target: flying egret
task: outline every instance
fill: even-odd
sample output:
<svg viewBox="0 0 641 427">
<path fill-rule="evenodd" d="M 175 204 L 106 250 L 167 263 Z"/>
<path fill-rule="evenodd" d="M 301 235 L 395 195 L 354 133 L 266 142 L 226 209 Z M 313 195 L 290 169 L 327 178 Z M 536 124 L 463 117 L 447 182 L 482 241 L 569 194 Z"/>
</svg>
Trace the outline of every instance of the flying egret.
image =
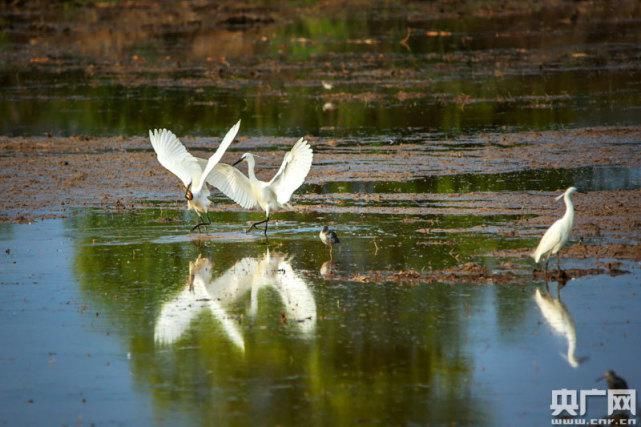
<svg viewBox="0 0 641 427">
<path fill-rule="evenodd" d="M 224 194 L 242 207 L 248 209 L 258 206 L 266 212 L 266 219 L 252 224 L 247 232 L 261 224 L 265 224 L 264 235 L 266 236 L 271 213 L 284 207 L 289 207 L 288 203 L 294 191 L 302 185 L 311 167 L 313 156 L 313 152 L 308 142 L 301 137 L 293 147 L 290 152 L 286 154 L 279 170 L 269 182 L 260 181 L 256 177 L 254 172 L 255 162 L 254 155 L 247 153 L 243 154 L 240 159 L 232 165 L 220 164 L 212 170 L 210 178 L 217 183 L 216 187 Z M 233 166 L 245 160 L 248 166 L 248 177 Z"/>
<path fill-rule="evenodd" d="M 189 210 L 194 210 L 199 218 L 199 223 L 190 230 L 192 231 L 201 226 L 211 224 L 211 220 L 207 213 L 211 202 L 208 198 L 211 193 L 204 182 L 208 182 L 212 185 L 217 186 L 215 181 L 210 177 L 211 173 L 219 164 L 220 160 L 229 146 L 233 141 L 239 129 L 240 119 L 226 134 L 215 153 L 208 160 L 197 158 L 190 154 L 175 134 L 166 129 L 149 131 L 149 138 L 161 165 L 177 176 L 182 182 L 185 188 L 185 197 Z M 203 222 L 202 213 L 206 216 L 208 222 Z"/>
<path fill-rule="evenodd" d="M 560 272 L 560 257 L 559 252 L 569 239 L 574 220 L 574 208 L 571 197 L 578 190 L 574 187 L 569 187 L 564 193 L 555 198 L 557 201 L 563 198 L 566 206 L 566 211 L 563 217 L 555 222 L 544 234 L 537 248 L 531 255 L 537 264 L 543 256 L 545 258 L 545 276 L 547 277 L 548 262 L 551 255 L 557 254 L 557 266 Z"/>
<path fill-rule="evenodd" d="M 340 243 L 340 240 L 334 230 L 330 230 L 328 226 L 324 226 L 318 235 L 323 243 L 330 248 L 330 259 L 332 258 L 333 246 Z"/>
</svg>

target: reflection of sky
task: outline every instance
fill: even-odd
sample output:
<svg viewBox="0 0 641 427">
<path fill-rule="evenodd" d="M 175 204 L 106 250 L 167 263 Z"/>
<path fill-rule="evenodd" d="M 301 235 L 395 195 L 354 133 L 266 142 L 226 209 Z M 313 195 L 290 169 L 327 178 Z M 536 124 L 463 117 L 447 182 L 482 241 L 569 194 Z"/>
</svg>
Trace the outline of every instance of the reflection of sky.
<svg viewBox="0 0 641 427">
<path fill-rule="evenodd" d="M 613 369 L 629 381 L 631 387 L 640 387 L 633 382 L 641 376 L 637 349 L 641 348 L 641 336 L 636 332 L 641 325 L 641 313 L 633 307 L 637 305 L 641 273 L 637 268 L 634 274 L 613 277 L 605 276 L 588 276 L 571 281 L 561 291 L 562 299 L 574 318 L 577 331 L 577 352 L 590 357 L 576 369 L 569 366 L 565 358 L 566 340 L 550 330 L 532 298 L 523 322 L 513 328 L 512 335 L 518 337 L 507 340 L 501 335 L 494 305 L 511 304 L 509 299 L 497 299 L 493 288 L 487 288 L 487 297 L 470 322 L 470 353 L 474 355 L 474 372 L 475 391 L 487 393 L 483 397 L 491 407 L 497 425 L 514 425 L 514 420 L 527 425 L 549 425 L 549 408 L 552 389 L 575 389 L 608 388 L 605 382 L 595 383 L 595 379 L 608 369 Z M 588 405 L 588 416 L 599 417 L 607 413 L 606 400 L 593 399 Z M 535 286 L 529 286 L 521 291 L 532 296 Z"/>
<path fill-rule="evenodd" d="M 152 418 L 149 398 L 133 387 L 127 356 L 129 349 L 122 346 L 122 338 L 104 320 L 105 313 L 98 313 L 82 300 L 73 272 L 74 249 L 61 220 L 54 220 L 13 227 L 15 232 L 1 239 L 0 274 L 0 370 L 2 377 L 0 388 L 0 423 L 20 425 L 74 425 L 80 416 L 84 423 L 107 423 L 144 425 Z M 10 256 L 4 253 L 6 247 L 11 249 Z"/>
</svg>

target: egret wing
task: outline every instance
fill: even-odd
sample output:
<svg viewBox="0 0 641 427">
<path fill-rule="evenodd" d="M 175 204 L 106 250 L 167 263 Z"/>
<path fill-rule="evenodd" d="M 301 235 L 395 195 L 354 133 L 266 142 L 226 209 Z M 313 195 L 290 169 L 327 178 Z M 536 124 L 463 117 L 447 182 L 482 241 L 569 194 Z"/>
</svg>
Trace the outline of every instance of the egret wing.
<svg viewBox="0 0 641 427">
<path fill-rule="evenodd" d="M 561 240 L 562 229 L 562 225 L 561 220 L 557 220 L 544 234 L 539 244 L 536 249 L 532 254 L 532 256 L 537 264 L 541 257 L 551 251 Z"/>
<path fill-rule="evenodd" d="M 185 147 L 177 137 L 177 136 L 167 129 L 149 130 L 149 137 L 160 164 L 178 177 L 186 187 L 191 183 L 199 181 L 202 174 L 202 169 L 197 159 L 189 153 Z"/>
<path fill-rule="evenodd" d="M 240 125 L 240 119 L 227 133 L 221 142 L 218 148 L 214 154 L 210 157 L 206 165 L 202 174 L 202 178 L 194 188 L 194 192 L 199 192 L 207 179 L 212 170 L 222 157 L 229 146 L 233 141 L 239 129 Z"/>
<path fill-rule="evenodd" d="M 248 209 L 253 208 L 258 203 L 253 193 L 251 184 L 248 178 L 242 172 L 230 165 L 222 163 L 217 163 L 207 177 L 207 182 L 220 190 L 224 194 L 242 207 Z"/>
<path fill-rule="evenodd" d="M 311 167 L 313 159 L 313 152 L 308 142 L 301 137 L 291 150 L 287 153 L 279 170 L 270 182 L 271 187 L 277 197 L 277 201 L 281 204 L 287 203 L 290 199 L 294 191 L 302 185 Z"/>
</svg>

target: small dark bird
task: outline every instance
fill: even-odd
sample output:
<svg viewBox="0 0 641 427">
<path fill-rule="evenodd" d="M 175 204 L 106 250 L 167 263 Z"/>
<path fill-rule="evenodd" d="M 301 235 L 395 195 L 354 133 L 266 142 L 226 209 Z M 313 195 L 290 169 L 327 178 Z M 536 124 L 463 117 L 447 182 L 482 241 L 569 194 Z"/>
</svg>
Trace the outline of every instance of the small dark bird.
<svg viewBox="0 0 641 427">
<path fill-rule="evenodd" d="M 330 230 L 328 226 L 324 226 L 319 234 L 321 240 L 326 246 L 330 247 L 330 257 L 332 256 L 333 246 L 340 243 L 340 241 L 336 233 L 332 230 Z"/>
<path fill-rule="evenodd" d="M 629 389 L 626 381 L 615 373 L 613 370 L 607 370 L 605 374 L 596 380 L 600 380 L 605 379 L 608 385 L 608 389 Z"/>
</svg>

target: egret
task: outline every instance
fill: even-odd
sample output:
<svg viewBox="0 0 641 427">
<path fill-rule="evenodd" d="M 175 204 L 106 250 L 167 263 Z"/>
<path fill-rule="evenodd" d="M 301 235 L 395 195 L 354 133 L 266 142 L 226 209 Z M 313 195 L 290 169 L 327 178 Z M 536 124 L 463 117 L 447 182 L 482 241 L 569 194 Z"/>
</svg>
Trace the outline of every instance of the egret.
<svg viewBox="0 0 641 427">
<path fill-rule="evenodd" d="M 332 257 L 333 245 L 341 243 L 335 231 L 330 230 L 328 226 L 324 226 L 318 235 L 323 243 L 330 248 L 330 258 Z"/>
<path fill-rule="evenodd" d="M 531 255 L 537 264 L 543 256 L 545 259 L 545 276 L 547 277 L 548 262 L 551 255 L 557 254 L 557 266 L 560 272 L 560 257 L 559 252 L 569 239 L 574 220 L 574 207 L 572 201 L 572 195 L 578 190 L 574 187 L 569 187 L 564 193 L 556 197 L 557 201 L 564 197 L 566 211 L 563 217 L 555 222 L 544 234 L 537 248 Z"/>
<path fill-rule="evenodd" d="M 219 164 L 220 160 L 229 146 L 233 141 L 239 129 L 240 119 L 226 134 L 215 153 L 208 160 L 197 158 L 190 154 L 175 134 L 166 129 L 149 131 L 149 137 L 160 164 L 179 178 L 185 187 L 185 197 L 189 210 L 194 210 L 199 218 L 199 222 L 191 231 L 202 226 L 212 224 L 207 212 L 212 201 L 208 199 L 210 192 L 205 182 L 217 186 L 215 181 L 211 177 L 211 173 Z M 202 217 L 203 213 L 207 218 L 208 222 L 204 222 Z"/>
<path fill-rule="evenodd" d="M 224 194 L 246 210 L 258 206 L 265 211 L 266 219 L 252 224 L 247 232 L 261 224 L 265 224 L 263 235 L 267 236 L 267 229 L 271 213 L 285 207 L 290 207 L 288 203 L 294 191 L 302 185 L 311 167 L 313 156 L 313 152 L 308 142 L 301 137 L 285 156 L 279 170 L 269 182 L 260 181 L 256 178 L 254 170 L 255 166 L 254 154 L 244 153 L 239 160 L 232 165 L 220 164 L 212 171 L 210 178 L 217 183 L 216 187 Z M 246 176 L 234 166 L 245 160 L 248 166 L 248 176 Z"/>
</svg>

